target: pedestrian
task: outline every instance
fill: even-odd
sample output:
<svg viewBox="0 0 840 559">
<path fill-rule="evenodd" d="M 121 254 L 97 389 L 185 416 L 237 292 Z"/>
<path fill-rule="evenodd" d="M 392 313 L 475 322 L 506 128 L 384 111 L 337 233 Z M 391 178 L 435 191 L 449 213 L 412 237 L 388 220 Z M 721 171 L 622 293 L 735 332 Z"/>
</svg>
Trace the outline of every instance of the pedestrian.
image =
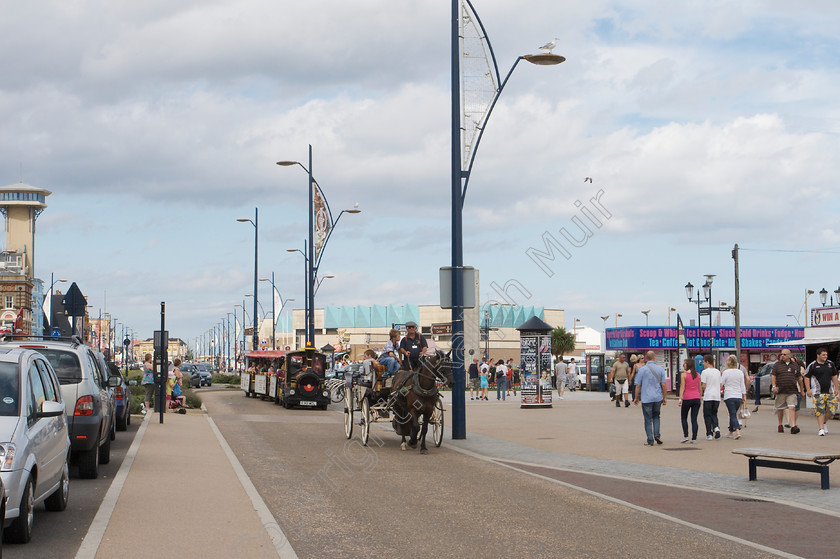
<svg viewBox="0 0 840 559">
<path fill-rule="evenodd" d="M 488 401 L 488 390 L 489 386 L 488 375 L 489 367 L 485 369 L 483 366 L 480 370 L 480 382 L 481 394 L 479 398 Z"/>
<path fill-rule="evenodd" d="M 513 370 L 512 359 L 510 359 L 505 363 L 506 371 L 506 385 L 507 395 L 512 395 L 510 394 L 513 384 Z M 514 396 L 515 394 L 515 388 L 514 390 Z"/>
<path fill-rule="evenodd" d="M 618 361 L 613 362 L 610 372 L 609 381 L 615 385 L 615 407 L 621 407 L 622 394 L 625 403 L 625 407 L 629 407 L 629 389 L 628 385 L 629 371 L 629 364 L 626 360 L 626 354 L 622 353 L 618 356 Z"/>
<path fill-rule="evenodd" d="M 714 367 L 714 357 L 710 354 L 706 354 L 703 358 L 704 367 L 701 376 L 701 390 L 703 393 L 703 413 L 706 430 L 706 440 L 720 439 L 720 432 L 718 418 L 718 412 L 721 398 L 720 371 Z"/>
<path fill-rule="evenodd" d="M 563 395 L 566 384 L 568 384 L 567 367 L 561 356 L 557 362 L 555 366 L 555 375 L 557 380 L 557 384 L 558 396 L 560 400 L 564 399 Z"/>
<path fill-rule="evenodd" d="M 796 423 L 796 417 L 795 410 L 797 402 L 797 394 L 803 392 L 802 381 L 799 364 L 791 358 L 791 353 L 789 349 L 783 349 L 779 359 L 771 370 L 771 385 L 773 393 L 776 394 L 775 409 L 777 413 L 778 425 L 777 431 L 784 434 L 783 417 L 786 415 L 791 434 L 798 434 L 800 430 Z"/>
<path fill-rule="evenodd" d="M 509 367 L 513 372 L 513 396 L 515 397 L 517 394 L 517 387 L 521 383 L 520 371 L 520 367 L 514 367 L 512 359 L 510 359 L 509 363 Z"/>
<path fill-rule="evenodd" d="M 150 408 L 153 399 L 155 390 L 155 385 L 152 362 L 152 353 L 148 353 L 144 355 L 143 371 L 143 375 L 141 383 L 145 390 L 144 407 L 141 412 L 144 416 Z"/>
<path fill-rule="evenodd" d="M 497 400 L 499 400 L 501 395 L 501 400 L 506 400 L 507 369 L 504 360 L 500 359 L 496 364 L 496 371 L 495 378 L 497 390 Z"/>
<path fill-rule="evenodd" d="M 632 354 L 629 358 L 630 366 L 628 380 L 628 386 L 630 394 L 630 399 L 635 399 L 635 375 L 638 369 L 639 358 L 636 354 Z"/>
<path fill-rule="evenodd" d="M 420 332 L 417 331 L 417 323 L 413 321 L 409 321 L 405 323 L 407 334 L 402 339 L 399 344 L 399 354 L 403 357 L 404 369 L 409 370 L 417 370 L 420 366 L 420 358 L 425 352 L 428 346 L 427 342 Z"/>
<path fill-rule="evenodd" d="M 746 401 L 746 387 L 743 374 L 738 367 L 738 362 L 734 355 L 730 355 L 726 361 L 726 368 L 721 374 L 721 383 L 724 389 L 723 395 L 723 399 L 729 414 L 729 432 L 726 438 L 738 439 L 741 437 L 740 428 L 740 422 L 738 416 L 738 410 Z"/>
<path fill-rule="evenodd" d="M 837 412 L 838 402 L 838 394 L 840 394 L 840 382 L 838 382 L 838 371 L 834 362 L 828 360 L 828 353 L 826 347 L 818 347 L 816 360 L 810 363 L 806 370 L 806 387 L 807 395 L 813 398 L 814 410 L 818 424 L 818 436 L 825 436 L 827 432 L 826 417 L 830 417 Z"/>
<path fill-rule="evenodd" d="M 679 399 L 678 404 L 681 410 L 681 422 L 683 433 L 683 438 L 680 443 L 689 442 L 688 429 L 688 417 L 690 413 L 691 419 L 692 435 L 690 441 L 695 445 L 699 428 L 697 419 L 701 405 L 700 376 L 696 371 L 695 363 L 693 359 L 686 359 L 684 362 L 684 371 L 680 373 L 681 377 Z"/>
<path fill-rule="evenodd" d="M 666 392 L 665 373 L 663 369 L 655 363 L 655 355 L 653 351 L 648 351 L 646 355 L 646 365 L 639 370 L 636 376 L 636 382 L 638 389 L 633 403 L 637 406 L 641 400 L 644 419 L 646 437 L 645 446 L 653 446 L 654 441 L 659 445 L 663 444 L 660 434 L 660 416 L 661 406 L 666 405 L 665 392 Z"/>
<path fill-rule="evenodd" d="M 567 372 L 568 379 L 568 383 L 570 387 L 574 387 L 576 384 L 578 375 L 577 372 L 577 365 L 574 358 L 572 357 L 568 365 Z M 575 389 L 570 388 L 571 392 Z"/>
<path fill-rule="evenodd" d="M 470 392 L 471 400 L 475 400 L 475 396 L 479 394 L 480 390 L 480 386 L 479 369 L 478 365 L 479 359 L 475 357 L 469 367 L 468 372 L 470 384 Z"/>
</svg>

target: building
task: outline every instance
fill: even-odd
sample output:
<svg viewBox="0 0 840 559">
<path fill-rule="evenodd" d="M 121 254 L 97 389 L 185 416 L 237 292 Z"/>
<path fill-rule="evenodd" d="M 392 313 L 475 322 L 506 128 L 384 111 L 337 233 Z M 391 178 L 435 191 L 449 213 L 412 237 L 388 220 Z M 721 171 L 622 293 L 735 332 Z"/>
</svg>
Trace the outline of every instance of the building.
<svg viewBox="0 0 840 559">
<path fill-rule="evenodd" d="M 327 307 L 315 310 L 315 347 L 330 345 L 341 351 L 348 351 L 353 359 L 359 358 L 366 349 L 380 350 L 388 340 L 389 332 L 393 327 L 405 333 L 404 324 L 409 321 L 417 322 L 425 338 L 447 352 L 451 347 L 451 310 L 435 305 L 390 304 L 384 305 Z M 564 311 L 560 309 L 546 309 L 542 307 L 526 307 L 492 304 L 484 304 L 465 314 L 465 352 L 467 356 L 483 357 L 488 354 L 493 359 L 519 359 L 520 340 L 516 327 L 535 316 L 555 327 L 563 325 Z M 303 309 L 296 309 L 292 312 L 291 323 L 284 327 L 282 319 L 276 329 L 276 347 L 292 346 L 302 347 L 305 339 L 305 313 Z M 262 322 L 259 332 L 261 340 L 271 338 L 271 320 Z"/>
<path fill-rule="evenodd" d="M 663 326 L 606 328 L 606 350 L 611 351 L 633 353 L 643 353 L 649 350 L 654 351 L 656 360 L 665 370 L 669 388 L 673 386 L 672 382 L 675 372 L 680 370 L 682 365 L 680 361 L 683 357 L 711 353 L 715 356 L 716 364 L 721 365 L 729 355 L 735 354 L 735 327 L 684 327 L 682 333 L 677 327 Z M 740 327 L 741 345 L 740 363 L 754 373 L 764 364 L 775 360 L 781 349 L 779 345 L 803 338 L 804 330 L 800 327 L 755 327 L 744 326 Z M 792 348 L 801 354 L 802 347 Z"/>
<path fill-rule="evenodd" d="M 46 207 L 46 198 L 52 192 L 22 183 L 0 187 L 0 209 L 5 219 L 5 246 L 0 256 L 0 289 L 3 295 L 3 307 L 0 319 L 4 328 L 13 328 L 17 319 L 18 329 L 31 334 L 35 329 L 33 308 L 38 304 L 33 298 L 34 292 L 35 235 L 37 218 Z M 40 306 L 35 310 L 40 311 Z"/>
<path fill-rule="evenodd" d="M 179 357 L 183 362 L 186 358 L 189 348 L 186 342 L 178 338 L 170 338 L 168 342 L 167 351 L 167 357 L 170 362 Z M 154 338 L 147 338 L 149 339 L 135 341 L 133 344 L 133 351 L 134 355 L 139 361 L 143 361 L 144 357 L 147 353 L 154 355 Z"/>
</svg>

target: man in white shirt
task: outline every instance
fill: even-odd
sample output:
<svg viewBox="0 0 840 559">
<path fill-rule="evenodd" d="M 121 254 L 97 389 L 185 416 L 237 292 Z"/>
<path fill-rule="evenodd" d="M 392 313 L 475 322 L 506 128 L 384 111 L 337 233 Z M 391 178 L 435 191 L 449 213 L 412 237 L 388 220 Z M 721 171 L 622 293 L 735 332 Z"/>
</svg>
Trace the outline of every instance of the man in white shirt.
<svg viewBox="0 0 840 559">
<path fill-rule="evenodd" d="M 720 404 L 721 394 L 720 382 L 721 374 L 719 370 L 714 367 L 714 357 L 710 354 L 704 355 L 703 368 L 701 375 L 701 390 L 703 394 L 703 413 L 706 430 L 706 440 L 720 439 L 720 432 L 717 413 Z"/>
<path fill-rule="evenodd" d="M 567 369 L 568 383 L 571 391 L 575 391 L 575 387 L 577 378 L 577 366 L 574 358 L 571 358 Z"/>
<path fill-rule="evenodd" d="M 559 399 L 564 399 L 563 395 L 565 386 L 568 382 L 567 373 L 567 367 L 565 363 L 562 358 L 558 358 L 555 368 L 556 385 L 558 392 Z"/>
</svg>

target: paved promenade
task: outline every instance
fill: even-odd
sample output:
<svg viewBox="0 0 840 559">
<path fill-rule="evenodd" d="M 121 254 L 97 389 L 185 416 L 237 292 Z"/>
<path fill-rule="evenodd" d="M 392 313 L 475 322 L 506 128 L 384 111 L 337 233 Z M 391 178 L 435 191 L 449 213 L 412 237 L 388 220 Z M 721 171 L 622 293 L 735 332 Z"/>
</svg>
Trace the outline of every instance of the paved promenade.
<svg viewBox="0 0 840 559">
<path fill-rule="evenodd" d="M 758 555 L 832 557 L 840 546 L 838 538 L 809 543 L 812 524 L 825 514 L 825 521 L 835 523 L 840 514 L 840 478 L 834 465 L 833 488 L 821 491 L 818 474 L 759 469 L 757 482 L 747 481 L 747 458 L 731 454 L 732 448 L 751 447 L 836 451 L 840 437 L 840 422 L 831 421 L 829 437 L 816 437 L 816 419 L 803 409 L 800 435 L 777 434 L 775 416 L 768 404 L 749 420 L 741 440 L 704 440 L 702 423 L 698 445 L 680 444 L 679 409 L 673 399 L 663 409 L 662 446 L 644 447 L 643 417 L 639 407 L 615 408 L 605 394 L 577 391 L 548 409 L 520 409 L 518 399 L 481 401 L 467 401 L 467 440 L 452 441 L 448 428 L 443 447 L 499 468 L 508 468 L 548 482 L 560 484 L 686 526 L 690 526 L 753 548 Z M 166 414 L 163 426 L 156 415 L 146 416 L 130 450 L 77 554 L 81 558 L 120 556 L 125 549 L 206 557 L 293 557 L 297 556 L 212 419 L 200 409 L 185 415 Z M 256 402 L 265 412 L 315 424 L 335 424 L 336 440 L 340 439 L 341 414 L 337 411 L 283 410 L 267 402 Z M 796 520 L 789 526 L 798 539 L 785 543 L 757 529 L 773 525 L 779 517 L 808 520 L 801 528 Z M 383 436 L 394 436 L 387 423 L 372 426 Z M 734 515 L 747 520 L 734 524 L 721 521 Z M 158 540 L 159 534 L 171 534 L 171 541 Z M 726 425 L 726 412 L 720 412 L 721 425 Z M 207 395 L 212 414 L 214 398 Z M 451 421 L 449 402 L 445 420 Z"/>
</svg>

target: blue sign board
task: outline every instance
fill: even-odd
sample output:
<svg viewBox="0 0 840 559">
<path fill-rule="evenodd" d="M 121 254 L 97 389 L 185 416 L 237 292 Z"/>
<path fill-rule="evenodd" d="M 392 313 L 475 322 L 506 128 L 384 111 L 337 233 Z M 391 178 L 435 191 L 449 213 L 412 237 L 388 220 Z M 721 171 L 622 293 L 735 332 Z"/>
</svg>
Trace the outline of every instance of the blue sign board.
<svg viewBox="0 0 840 559">
<path fill-rule="evenodd" d="M 617 350 L 678 349 L 678 327 L 631 327 L 629 328 L 607 328 L 606 333 L 606 350 Z M 742 350 L 773 348 L 775 344 L 804 338 L 804 329 L 800 327 L 741 327 L 741 346 Z M 685 327 L 684 332 L 687 349 L 697 351 L 709 348 L 709 328 Z M 735 327 L 714 327 L 712 345 L 714 349 L 735 348 Z"/>
</svg>

